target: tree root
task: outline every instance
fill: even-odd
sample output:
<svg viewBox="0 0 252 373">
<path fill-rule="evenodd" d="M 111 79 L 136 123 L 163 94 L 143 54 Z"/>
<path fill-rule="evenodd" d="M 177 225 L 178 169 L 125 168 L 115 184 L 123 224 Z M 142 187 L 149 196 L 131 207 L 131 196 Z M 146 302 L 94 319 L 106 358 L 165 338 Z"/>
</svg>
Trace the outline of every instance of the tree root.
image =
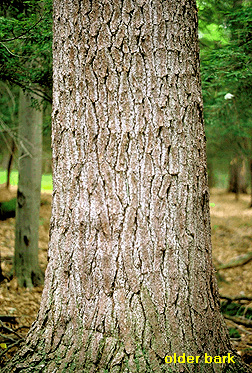
<svg viewBox="0 0 252 373">
<path fill-rule="evenodd" d="M 252 260 L 252 252 L 250 252 L 242 256 L 238 256 L 237 258 L 233 259 L 227 263 L 225 264 L 219 264 L 216 268 L 217 272 L 219 270 L 227 269 L 235 267 L 244 265 L 248 263 L 248 262 Z"/>
</svg>

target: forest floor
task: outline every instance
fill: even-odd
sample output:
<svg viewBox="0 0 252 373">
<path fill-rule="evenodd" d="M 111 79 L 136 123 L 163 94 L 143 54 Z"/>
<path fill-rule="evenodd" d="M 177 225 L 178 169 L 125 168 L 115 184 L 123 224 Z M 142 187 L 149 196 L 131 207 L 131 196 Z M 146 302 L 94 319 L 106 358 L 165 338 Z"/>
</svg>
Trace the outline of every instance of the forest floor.
<svg viewBox="0 0 252 373">
<path fill-rule="evenodd" d="M 211 189 L 211 213 L 213 256 L 213 261 L 216 269 L 224 264 L 234 264 L 233 259 L 238 266 L 218 270 L 217 275 L 222 302 L 226 302 L 224 308 L 233 307 L 233 314 L 225 316 L 227 327 L 232 330 L 232 344 L 245 361 L 252 365 L 252 259 L 245 264 L 241 264 L 252 254 L 252 209 L 249 209 L 250 199 L 249 195 L 241 195 L 237 202 L 233 194 L 227 194 L 224 190 Z M 30 289 L 23 289 L 18 287 L 16 279 L 12 279 L 8 277 L 13 262 L 15 231 L 15 219 L 11 218 L 0 222 L 0 242 L 1 266 L 3 274 L 6 278 L 0 283 L 0 343 L 6 343 L 7 347 L 16 344 L 7 350 L 0 347 L 0 360 L 5 361 L 14 353 L 21 341 L 20 337 L 24 337 L 30 326 L 35 319 L 39 307 L 43 286 Z M 48 234 L 51 210 L 51 195 L 43 193 L 41 199 L 39 242 L 39 259 L 41 267 L 45 270 L 47 263 Z M 0 187 L 0 202 L 15 197 L 16 192 L 14 188 L 8 191 Z M 235 300 L 236 307 L 231 301 L 232 297 L 249 298 L 250 299 Z M 6 319 L 6 315 L 13 318 Z M 225 301 L 225 297 L 231 299 Z"/>
</svg>

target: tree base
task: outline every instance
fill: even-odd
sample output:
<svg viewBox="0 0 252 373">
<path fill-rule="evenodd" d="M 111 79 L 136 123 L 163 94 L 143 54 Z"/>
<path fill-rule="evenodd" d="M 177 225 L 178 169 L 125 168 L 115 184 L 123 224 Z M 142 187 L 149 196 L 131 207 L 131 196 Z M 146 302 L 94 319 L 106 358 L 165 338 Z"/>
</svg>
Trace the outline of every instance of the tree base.
<svg viewBox="0 0 252 373">
<path fill-rule="evenodd" d="M 50 373 L 57 372 L 96 373 L 185 373 L 252 373 L 252 368 L 241 360 L 239 355 L 232 353 L 235 363 L 225 364 L 202 363 L 194 364 L 168 364 L 162 359 L 150 351 L 136 351 L 134 355 L 128 355 L 120 342 L 117 343 L 118 348 L 114 349 L 112 340 L 112 345 L 107 344 L 102 347 L 101 355 L 96 355 L 96 351 L 90 351 L 90 345 L 85 349 L 81 348 L 81 352 L 76 350 L 70 343 L 69 346 L 61 345 L 54 351 L 45 352 L 46 348 L 42 348 L 41 342 L 39 352 L 35 351 L 25 344 L 8 364 L 3 368 L 2 373 L 38 373 L 36 372 Z M 106 350 L 108 356 L 103 356 Z M 113 351 L 112 355 L 109 354 Z M 94 352 L 93 356 L 90 355 Z M 101 364 L 103 360 L 104 364 Z"/>
<path fill-rule="evenodd" d="M 36 268 L 38 269 L 33 269 L 30 273 L 20 274 L 16 273 L 17 281 L 19 286 L 21 287 L 30 288 L 38 286 L 43 285 L 44 281 L 44 274 L 40 268 Z"/>
</svg>

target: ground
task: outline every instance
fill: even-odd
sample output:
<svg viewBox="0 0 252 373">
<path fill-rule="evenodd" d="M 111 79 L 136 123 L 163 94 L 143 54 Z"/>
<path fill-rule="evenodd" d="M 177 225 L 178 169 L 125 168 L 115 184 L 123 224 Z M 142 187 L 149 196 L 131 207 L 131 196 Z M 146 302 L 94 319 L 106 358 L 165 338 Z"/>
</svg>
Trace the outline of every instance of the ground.
<svg viewBox="0 0 252 373">
<path fill-rule="evenodd" d="M 0 347 L 0 360 L 5 361 L 18 349 L 19 345 L 37 314 L 42 291 L 42 286 L 31 290 L 18 288 L 16 280 L 7 277 L 13 263 L 15 228 L 15 218 L 0 222 L 0 241 L 1 267 L 5 278 L 0 284 L 0 345 L 5 343 L 7 347 L 14 346 L 7 351 Z M 247 195 L 241 195 L 237 202 L 233 194 L 228 194 L 222 190 L 212 189 L 211 194 L 211 219 L 212 229 L 213 259 L 216 270 L 222 264 L 228 263 L 234 259 L 241 259 L 246 255 L 252 252 L 252 209 L 248 208 L 251 198 Z M 232 297 L 250 297 L 251 300 L 245 300 L 235 301 L 241 314 L 239 307 L 243 306 L 252 319 L 252 260 L 246 264 L 228 269 L 218 270 L 217 275 L 221 296 Z M 227 327 L 233 329 L 232 342 L 238 352 L 246 362 L 252 365 L 252 320 L 247 319 L 241 324 L 241 319 L 235 321 L 226 319 Z M 48 229 L 49 231 L 51 195 L 43 193 L 41 199 L 39 253 L 40 266 L 45 270 L 47 263 Z M 15 188 L 8 191 L 0 187 L 0 202 L 15 197 Z M 4 316 L 13 317 L 8 319 Z M 235 313 L 237 317 L 237 309 Z"/>
</svg>

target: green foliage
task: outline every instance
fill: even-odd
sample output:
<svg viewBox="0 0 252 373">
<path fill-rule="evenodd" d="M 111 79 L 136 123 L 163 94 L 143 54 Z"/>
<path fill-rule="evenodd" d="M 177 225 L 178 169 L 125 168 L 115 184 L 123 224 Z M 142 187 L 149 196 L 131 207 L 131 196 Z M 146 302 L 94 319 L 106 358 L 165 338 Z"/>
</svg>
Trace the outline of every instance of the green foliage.
<svg viewBox="0 0 252 373">
<path fill-rule="evenodd" d="M 248 159 L 252 157 L 251 141 L 252 137 L 252 69 L 251 65 L 252 51 L 252 2 L 235 0 L 231 1 L 208 0 L 210 1 L 199 0 L 199 30 L 201 53 L 201 69 L 205 120 L 206 126 L 208 158 L 211 159 L 221 152 L 221 158 L 231 159 L 238 154 L 244 154 Z"/>
<path fill-rule="evenodd" d="M 235 328 L 229 328 L 228 330 L 230 338 L 240 338 L 241 336 L 237 329 Z"/>
<path fill-rule="evenodd" d="M 51 0 L 37 1 L 4 1 L 0 17 L 0 79 L 6 81 L 14 83 L 26 89 L 35 91 L 50 101 L 50 94 L 48 94 L 48 88 L 50 91 L 52 84 L 52 58 L 51 54 L 52 36 L 52 21 Z"/>
</svg>

